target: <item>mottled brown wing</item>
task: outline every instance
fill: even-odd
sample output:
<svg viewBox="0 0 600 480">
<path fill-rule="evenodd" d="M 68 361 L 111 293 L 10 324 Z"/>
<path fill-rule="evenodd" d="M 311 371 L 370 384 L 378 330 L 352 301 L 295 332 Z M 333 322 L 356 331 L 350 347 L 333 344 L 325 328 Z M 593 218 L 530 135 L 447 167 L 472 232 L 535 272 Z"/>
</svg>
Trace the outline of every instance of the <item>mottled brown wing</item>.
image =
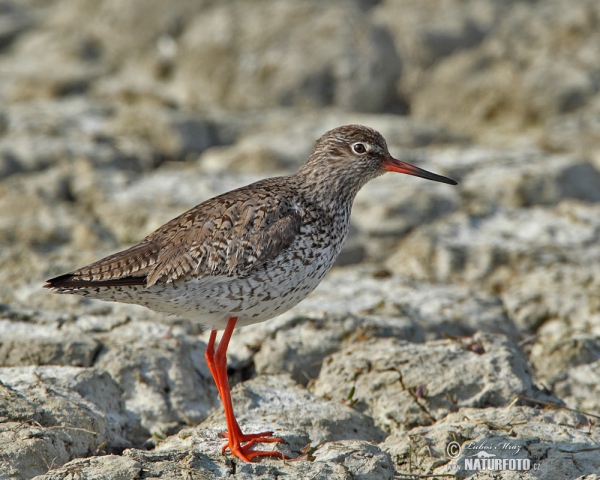
<svg viewBox="0 0 600 480">
<path fill-rule="evenodd" d="M 242 278 L 246 276 L 255 268 L 277 255 L 291 243 L 300 230 L 301 216 L 288 203 L 285 199 L 268 196 L 257 201 L 253 198 L 220 199 L 219 205 L 212 209 L 207 204 L 201 212 L 190 211 L 187 218 L 181 218 L 177 230 L 166 239 L 161 240 L 161 246 L 156 263 L 151 266 L 148 273 L 147 286 L 160 282 L 173 282 L 188 276 L 200 278 L 208 276 L 234 276 Z"/>
<path fill-rule="evenodd" d="M 301 216 L 284 197 L 273 193 L 265 181 L 264 189 L 257 189 L 257 185 L 245 187 L 206 201 L 167 223 L 133 247 L 100 260 L 70 273 L 49 280 L 45 287 L 59 289 L 79 288 L 84 286 L 151 285 L 160 282 L 170 283 L 191 275 L 200 278 L 208 276 L 246 276 L 256 267 L 276 256 L 293 241 L 301 227 Z"/>
</svg>

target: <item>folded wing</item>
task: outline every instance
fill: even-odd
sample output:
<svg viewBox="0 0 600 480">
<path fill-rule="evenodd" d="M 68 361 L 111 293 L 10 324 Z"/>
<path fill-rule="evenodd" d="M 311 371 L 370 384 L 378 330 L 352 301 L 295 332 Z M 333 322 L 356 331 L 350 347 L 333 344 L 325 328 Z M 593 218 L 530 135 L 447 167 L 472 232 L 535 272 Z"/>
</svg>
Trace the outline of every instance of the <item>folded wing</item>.
<svg viewBox="0 0 600 480">
<path fill-rule="evenodd" d="M 158 283 L 177 283 L 187 277 L 234 276 L 243 278 L 264 263 L 277 257 L 281 251 L 289 246 L 299 232 L 302 222 L 301 216 L 287 198 L 271 194 L 268 182 L 263 196 L 257 184 L 230 192 L 202 203 L 164 225 L 136 245 L 69 273 L 49 280 L 44 287 L 65 291 L 79 288 L 136 285 L 151 286 Z"/>
</svg>

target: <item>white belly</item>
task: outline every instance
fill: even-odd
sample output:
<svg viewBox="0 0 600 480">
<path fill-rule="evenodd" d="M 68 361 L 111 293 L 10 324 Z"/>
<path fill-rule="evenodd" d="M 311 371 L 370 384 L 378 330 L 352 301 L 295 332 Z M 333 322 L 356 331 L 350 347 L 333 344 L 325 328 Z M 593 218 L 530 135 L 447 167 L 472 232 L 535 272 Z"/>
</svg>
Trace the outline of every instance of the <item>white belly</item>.
<svg viewBox="0 0 600 480">
<path fill-rule="evenodd" d="M 319 249 L 319 255 L 309 258 L 297 254 L 297 250 L 292 249 L 273 260 L 262 265 L 245 278 L 215 277 L 194 278 L 190 277 L 176 284 L 157 284 L 148 288 L 141 286 L 124 286 L 73 292 L 97 299 L 142 305 L 159 312 L 180 315 L 216 329 L 224 329 L 229 318 L 238 316 L 238 327 L 261 322 L 276 317 L 295 306 L 316 288 L 333 264 L 338 252 L 330 248 Z"/>
</svg>

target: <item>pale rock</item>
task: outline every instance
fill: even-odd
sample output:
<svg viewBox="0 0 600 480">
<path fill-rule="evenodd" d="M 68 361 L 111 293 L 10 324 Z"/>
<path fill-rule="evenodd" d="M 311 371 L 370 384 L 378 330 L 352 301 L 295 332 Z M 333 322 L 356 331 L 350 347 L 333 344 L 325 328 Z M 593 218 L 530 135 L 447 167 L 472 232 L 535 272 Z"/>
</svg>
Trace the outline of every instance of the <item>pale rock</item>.
<svg viewBox="0 0 600 480">
<path fill-rule="evenodd" d="M 513 479 L 562 478 L 576 478 L 596 472 L 600 466 L 597 450 L 600 429 L 582 415 L 564 410 L 544 410 L 523 406 L 512 406 L 508 408 L 463 408 L 430 426 L 416 427 L 407 435 L 395 434 L 388 437 L 382 446 L 392 456 L 400 473 L 443 475 L 447 474 L 456 475 L 460 478 L 497 478 L 498 473 L 503 478 Z M 518 471 L 503 470 L 485 471 L 464 470 L 466 458 L 472 457 L 479 452 L 484 452 L 485 456 L 480 458 L 500 458 L 529 460 L 530 470 Z M 451 442 L 457 442 L 461 448 L 452 450 Z M 451 458 L 450 453 L 458 456 Z"/>
<path fill-rule="evenodd" d="M 485 282 L 498 285 L 499 289 L 507 287 L 514 274 L 525 272 L 540 267 L 548 267 L 558 263 L 582 261 L 590 248 L 599 240 L 598 230 L 600 206 L 572 200 L 564 200 L 555 208 L 534 207 L 529 209 L 502 210 L 490 216 L 478 217 L 459 212 L 437 222 L 417 228 L 403 240 L 396 252 L 387 262 L 388 268 L 394 272 L 414 278 L 441 281 Z"/>
<path fill-rule="evenodd" d="M 91 369 L 71 367 L 0 367 L 0 389 L 2 393 L 2 410 L 6 416 L 0 433 L 2 449 L 1 471 L 19 479 L 27 479 L 47 471 L 50 467 L 50 462 L 54 462 L 54 466 L 59 466 L 74 458 L 88 455 L 105 445 L 107 451 L 118 451 L 132 444 L 124 436 L 136 421 L 125 412 L 119 387 L 107 373 Z"/>
<path fill-rule="evenodd" d="M 26 365 L 55 365 L 91 367 L 100 349 L 100 343 L 86 334 L 65 332 L 54 326 L 37 326 L 33 329 L 31 324 L 24 322 L 16 322 L 0 319 L 0 365 L 8 367 Z"/>
<path fill-rule="evenodd" d="M 564 401 L 566 405 L 579 411 L 597 414 L 600 410 L 600 360 L 596 360 L 569 368 L 554 384 L 553 389 L 556 395 Z"/>
<path fill-rule="evenodd" d="M 354 389 L 353 398 L 357 400 L 356 408 L 372 416 L 377 426 L 391 433 L 404 432 L 419 425 L 428 425 L 440 420 L 450 413 L 467 406 L 482 408 L 508 405 L 519 395 L 533 396 L 535 392 L 527 363 L 519 348 L 501 335 L 479 334 L 471 338 L 428 342 L 422 345 L 412 344 L 391 338 L 382 340 L 353 343 L 325 359 L 320 375 L 312 389 L 315 394 L 339 401 L 349 395 L 350 390 Z"/>
<path fill-rule="evenodd" d="M 251 424 L 252 429 L 260 431 L 274 430 L 277 436 L 282 435 L 279 429 L 291 431 L 304 431 L 309 442 L 315 445 L 325 442 L 341 440 L 362 440 L 378 442 L 385 438 L 385 434 L 373 424 L 373 419 L 345 405 L 341 400 L 332 401 L 317 397 L 284 375 L 263 375 L 237 385 L 232 391 L 232 400 L 238 421 L 244 430 L 251 430 L 244 424 Z M 201 428 L 218 429 L 225 429 L 225 421 L 222 408 L 218 408 L 200 426 Z"/>
<path fill-rule="evenodd" d="M 167 330 L 162 337 L 142 332 L 139 324 L 128 324 L 114 330 L 110 339 L 106 339 L 102 350 L 95 364 L 96 368 L 108 371 L 123 390 L 122 396 L 127 409 L 139 418 L 139 428 L 129 434 L 133 444 L 140 445 L 154 434 L 160 435 L 173 433 L 187 425 L 193 425 L 204 419 L 217 402 L 217 393 L 204 359 L 205 344 L 201 341 L 185 335 L 172 334 Z M 129 335 L 137 335 L 138 341 L 133 341 Z"/>
<path fill-rule="evenodd" d="M 558 335 L 539 335 L 531 347 L 529 355 L 532 364 L 539 378 L 551 387 L 557 382 L 567 378 L 572 368 L 585 365 L 591 365 L 600 359 L 600 337 L 579 332 L 569 331 Z"/>
</svg>

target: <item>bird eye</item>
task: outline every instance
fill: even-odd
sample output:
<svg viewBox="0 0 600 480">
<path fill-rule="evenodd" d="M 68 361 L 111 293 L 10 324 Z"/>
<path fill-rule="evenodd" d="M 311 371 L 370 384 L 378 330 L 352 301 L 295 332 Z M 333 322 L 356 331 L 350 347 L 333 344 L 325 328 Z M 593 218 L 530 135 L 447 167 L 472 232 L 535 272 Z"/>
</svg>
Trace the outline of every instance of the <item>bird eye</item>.
<svg viewBox="0 0 600 480">
<path fill-rule="evenodd" d="M 365 145 L 362 143 L 357 143 L 352 146 L 354 152 L 358 154 L 362 154 L 366 153 L 367 150 Z"/>
</svg>

